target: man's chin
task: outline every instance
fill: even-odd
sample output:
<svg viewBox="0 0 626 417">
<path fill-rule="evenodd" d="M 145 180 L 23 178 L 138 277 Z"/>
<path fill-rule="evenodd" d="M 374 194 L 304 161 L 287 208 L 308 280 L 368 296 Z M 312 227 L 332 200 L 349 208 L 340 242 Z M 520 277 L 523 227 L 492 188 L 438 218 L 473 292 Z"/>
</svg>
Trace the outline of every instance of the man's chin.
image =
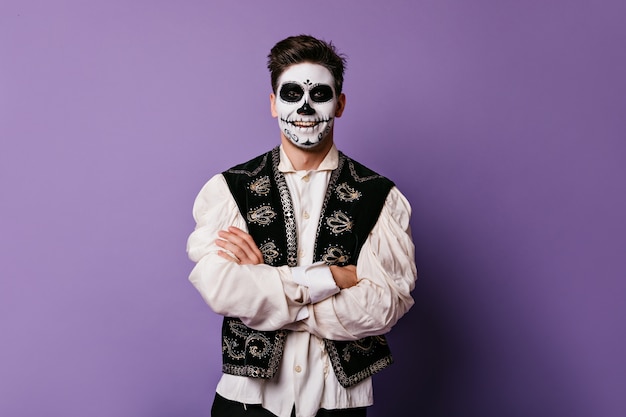
<svg viewBox="0 0 626 417">
<path fill-rule="evenodd" d="M 313 142 L 308 139 L 304 141 L 300 140 L 299 142 L 291 141 L 296 147 L 305 151 L 314 151 L 321 147 L 323 143 L 324 143 L 326 138 L 322 138 L 322 139 L 316 142 Z"/>
<path fill-rule="evenodd" d="M 285 129 L 282 134 L 283 139 L 291 144 L 297 148 L 304 151 L 316 152 L 319 148 L 324 148 L 325 144 L 330 140 L 332 141 L 332 134 L 329 132 L 320 139 L 317 138 L 322 135 L 318 134 L 314 136 L 309 135 L 302 137 L 303 136 L 298 136 L 289 130 Z"/>
</svg>

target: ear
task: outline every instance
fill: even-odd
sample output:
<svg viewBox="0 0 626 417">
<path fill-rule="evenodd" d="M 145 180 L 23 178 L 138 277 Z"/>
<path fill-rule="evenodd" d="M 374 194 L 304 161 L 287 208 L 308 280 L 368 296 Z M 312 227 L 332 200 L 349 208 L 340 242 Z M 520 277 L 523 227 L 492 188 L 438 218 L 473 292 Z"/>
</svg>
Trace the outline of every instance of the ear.
<svg viewBox="0 0 626 417">
<path fill-rule="evenodd" d="M 337 103 L 337 108 L 335 113 L 335 117 L 341 117 L 342 114 L 345 108 L 346 102 L 346 97 L 344 93 L 341 93 L 338 98 Z"/>
<path fill-rule="evenodd" d="M 276 97 L 274 93 L 271 93 L 270 96 L 270 102 L 271 114 L 273 118 L 277 118 L 278 116 L 275 106 Z"/>
</svg>

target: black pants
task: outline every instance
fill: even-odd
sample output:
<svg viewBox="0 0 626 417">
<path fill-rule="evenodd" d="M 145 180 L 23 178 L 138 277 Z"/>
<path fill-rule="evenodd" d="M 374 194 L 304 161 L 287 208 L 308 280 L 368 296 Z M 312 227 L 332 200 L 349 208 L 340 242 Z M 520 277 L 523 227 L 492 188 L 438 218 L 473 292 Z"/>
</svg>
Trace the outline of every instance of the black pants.
<svg viewBox="0 0 626 417">
<path fill-rule="evenodd" d="M 244 404 L 234 401 L 228 400 L 216 393 L 211 412 L 211 417 L 276 417 L 275 415 L 257 404 L 246 404 L 244 409 Z M 341 409 L 329 410 L 321 409 L 317 412 L 316 417 L 366 417 L 366 407 L 360 408 Z M 292 416 L 295 416 L 295 408 L 292 412 Z"/>
</svg>

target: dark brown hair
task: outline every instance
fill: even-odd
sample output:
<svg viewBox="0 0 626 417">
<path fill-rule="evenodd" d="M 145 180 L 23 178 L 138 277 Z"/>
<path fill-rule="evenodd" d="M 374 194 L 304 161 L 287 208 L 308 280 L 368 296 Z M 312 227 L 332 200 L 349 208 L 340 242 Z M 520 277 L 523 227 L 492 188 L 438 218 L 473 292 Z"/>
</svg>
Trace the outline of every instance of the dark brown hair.
<svg viewBox="0 0 626 417">
<path fill-rule="evenodd" d="M 268 57 L 268 61 L 267 65 L 271 75 L 271 81 L 273 92 L 276 93 L 278 87 L 277 82 L 279 77 L 289 66 L 300 63 L 307 62 L 321 65 L 328 69 L 335 79 L 335 89 L 337 95 L 341 94 L 346 61 L 345 55 L 338 53 L 332 42 L 325 42 L 309 35 L 298 35 L 289 37 L 277 43 L 272 49 Z"/>
</svg>

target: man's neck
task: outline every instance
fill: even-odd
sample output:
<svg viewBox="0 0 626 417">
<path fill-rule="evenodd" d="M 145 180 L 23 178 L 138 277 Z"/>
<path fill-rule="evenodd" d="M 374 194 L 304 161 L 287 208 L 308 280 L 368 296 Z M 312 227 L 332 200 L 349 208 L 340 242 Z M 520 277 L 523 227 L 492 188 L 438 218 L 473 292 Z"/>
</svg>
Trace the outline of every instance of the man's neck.
<svg viewBox="0 0 626 417">
<path fill-rule="evenodd" d="M 333 146 L 333 141 L 332 132 L 330 132 L 320 145 L 310 149 L 303 149 L 296 146 L 291 141 L 281 134 L 281 141 L 283 149 L 293 166 L 295 170 L 312 170 L 317 169 L 326 156 L 328 152 Z"/>
</svg>

